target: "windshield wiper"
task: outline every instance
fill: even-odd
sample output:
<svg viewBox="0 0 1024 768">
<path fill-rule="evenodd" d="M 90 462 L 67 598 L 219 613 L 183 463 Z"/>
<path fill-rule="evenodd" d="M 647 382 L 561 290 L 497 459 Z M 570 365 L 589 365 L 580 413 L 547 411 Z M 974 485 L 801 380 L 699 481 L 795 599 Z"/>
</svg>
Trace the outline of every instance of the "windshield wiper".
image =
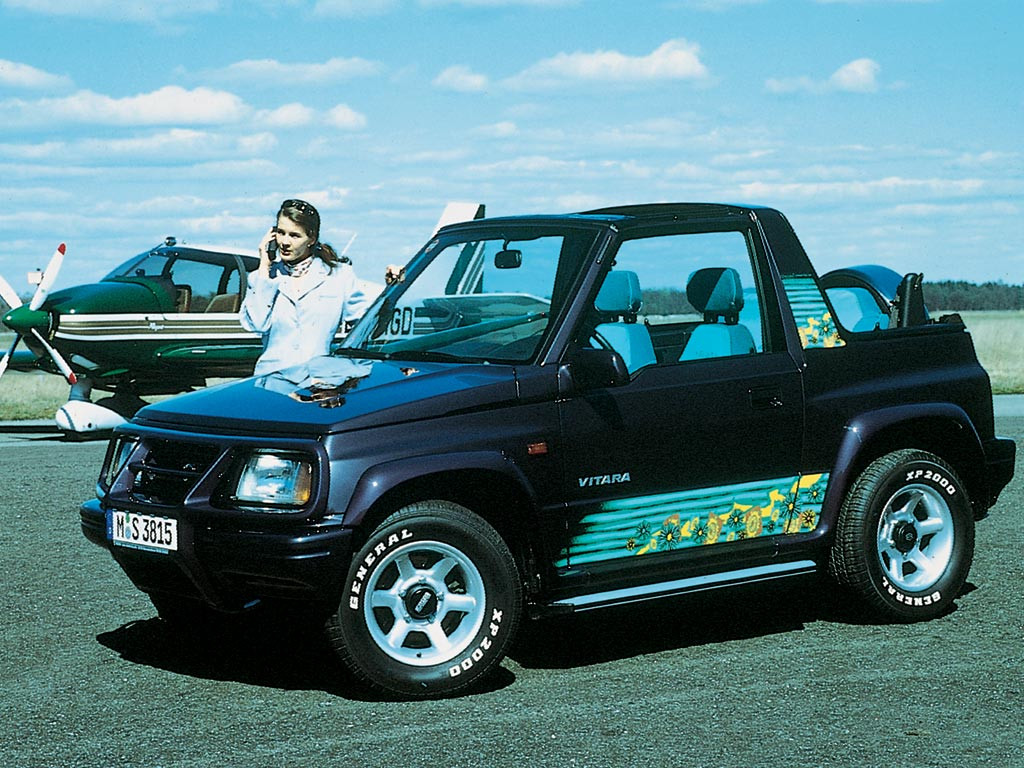
<svg viewBox="0 0 1024 768">
<path fill-rule="evenodd" d="M 379 350 L 371 350 L 354 347 L 339 347 L 332 351 L 332 356 L 374 359 L 388 359 L 392 356 Z"/>
<path fill-rule="evenodd" d="M 466 362 L 471 361 L 465 357 L 431 350 L 403 349 L 398 351 L 389 353 L 383 353 L 384 359 L 405 360 L 410 360 L 424 362 Z"/>
<path fill-rule="evenodd" d="M 332 353 L 337 356 L 383 360 L 410 360 L 422 362 L 468 362 L 472 360 L 465 357 L 437 351 L 417 349 L 403 349 L 389 352 L 382 349 L 370 350 L 365 349 L 340 347 Z"/>
</svg>

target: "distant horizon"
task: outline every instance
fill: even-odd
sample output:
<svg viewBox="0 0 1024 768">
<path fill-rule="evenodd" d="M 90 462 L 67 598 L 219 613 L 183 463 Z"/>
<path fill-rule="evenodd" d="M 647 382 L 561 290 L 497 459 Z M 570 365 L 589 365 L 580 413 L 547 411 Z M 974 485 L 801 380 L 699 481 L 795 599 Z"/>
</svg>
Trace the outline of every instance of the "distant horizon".
<svg viewBox="0 0 1024 768">
<path fill-rule="evenodd" d="M 19 292 L 27 291 L 26 272 L 44 266 L 59 241 L 69 248 L 56 289 L 92 281 L 167 237 L 253 250 L 284 197 L 304 197 L 322 210 L 324 240 L 343 247 L 356 234 L 350 253 L 360 278 L 378 279 L 387 263 L 406 262 L 426 240 L 447 201 L 484 202 L 489 216 L 575 211 L 620 204 L 689 200 L 768 205 L 786 214 L 820 273 L 851 264 L 883 264 L 901 273 L 924 272 L 926 280 L 1019 283 L 1024 279 L 1024 152 L 1018 145 L 1024 110 L 1019 32 L 1024 26 L 1024 3 L 1008 0 L 653 0 L 641 9 L 611 0 L 205 0 L 199 3 L 0 0 L 5 39 L 0 55 L 0 272 Z"/>
</svg>

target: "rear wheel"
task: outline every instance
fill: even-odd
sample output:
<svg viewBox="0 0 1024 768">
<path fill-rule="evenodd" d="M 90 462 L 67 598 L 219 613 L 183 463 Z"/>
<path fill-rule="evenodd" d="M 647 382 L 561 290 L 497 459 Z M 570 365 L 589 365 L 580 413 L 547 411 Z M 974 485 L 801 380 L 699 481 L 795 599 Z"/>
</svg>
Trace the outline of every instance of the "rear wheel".
<svg viewBox="0 0 1024 768">
<path fill-rule="evenodd" d="M 340 606 L 327 624 L 328 638 L 342 660 L 358 678 L 381 690 L 409 697 L 448 695 L 474 685 L 501 661 L 517 626 L 521 612 L 522 590 L 517 567 L 503 539 L 486 521 L 463 507 L 443 501 L 428 501 L 411 505 L 390 516 L 377 528 L 353 559 Z"/>
<path fill-rule="evenodd" d="M 974 526 L 971 506 L 965 489 L 953 468 L 937 456 L 923 451 L 900 450 L 878 458 L 863 471 L 842 505 L 830 561 L 831 571 L 838 581 L 852 590 L 880 617 L 900 621 L 915 621 L 933 617 L 947 610 L 962 588 L 971 566 L 974 546 Z"/>
</svg>

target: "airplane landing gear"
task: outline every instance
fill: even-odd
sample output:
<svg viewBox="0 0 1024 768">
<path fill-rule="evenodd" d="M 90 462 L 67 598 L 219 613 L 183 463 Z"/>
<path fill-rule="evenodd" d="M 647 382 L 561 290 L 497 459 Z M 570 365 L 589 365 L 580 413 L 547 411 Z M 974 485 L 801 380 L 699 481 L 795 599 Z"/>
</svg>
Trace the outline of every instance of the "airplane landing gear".
<svg viewBox="0 0 1024 768">
<path fill-rule="evenodd" d="M 91 401 L 92 382 L 86 378 L 80 378 L 71 388 L 69 399 L 56 413 L 55 420 L 59 429 L 70 437 L 76 438 L 99 437 L 123 423 L 147 403 L 133 393 L 118 392 L 95 403 Z"/>
</svg>

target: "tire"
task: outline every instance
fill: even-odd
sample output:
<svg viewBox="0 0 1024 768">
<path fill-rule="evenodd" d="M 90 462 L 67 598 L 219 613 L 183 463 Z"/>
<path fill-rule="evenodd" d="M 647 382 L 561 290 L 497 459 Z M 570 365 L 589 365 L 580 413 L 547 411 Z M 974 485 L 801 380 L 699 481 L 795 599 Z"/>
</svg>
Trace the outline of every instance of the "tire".
<svg viewBox="0 0 1024 768">
<path fill-rule="evenodd" d="M 405 507 L 386 519 L 370 536 L 352 560 L 339 608 L 327 623 L 327 638 L 337 654 L 357 678 L 378 690 L 408 698 L 438 697 L 460 692 L 477 683 L 500 662 L 516 631 L 522 610 L 522 586 L 517 567 L 504 540 L 486 521 L 463 507 L 443 501 L 425 501 Z"/>
<path fill-rule="evenodd" d="M 974 518 L 966 489 L 951 466 L 933 454 L 916 450 L 901 450 L 883 456 L 871 463 L 860 475 L 842 505 L 830 558 L 830 570 L 838 582 L 851 590 L 878 619 L 907 622 L 925 620 L 944 613 L 959 594 L 970 569 L 974 547 Z"/>
</svg>

